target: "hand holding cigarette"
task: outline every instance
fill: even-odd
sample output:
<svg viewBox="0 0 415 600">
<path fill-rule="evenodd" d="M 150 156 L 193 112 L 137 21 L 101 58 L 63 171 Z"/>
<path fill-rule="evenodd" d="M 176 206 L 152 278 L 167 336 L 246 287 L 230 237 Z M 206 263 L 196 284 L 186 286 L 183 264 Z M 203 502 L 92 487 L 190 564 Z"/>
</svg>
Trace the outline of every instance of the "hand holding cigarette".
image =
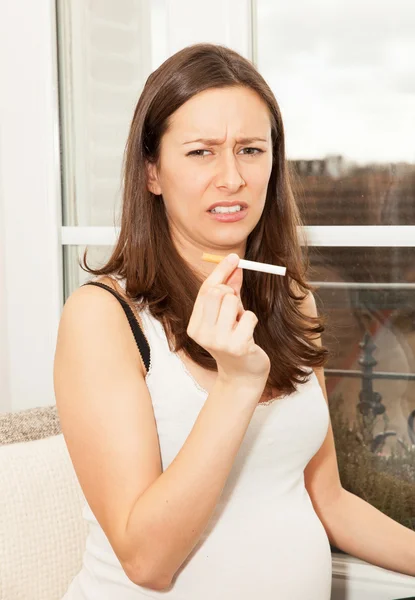
<svg viewBox="0 0 415 600">
<path fill-rule="evenodd" d="M 286 267 L 279 266 L 275 265 L 242 259 L 240 259 L 237 267 L 240 268 L 274 274 L 278 275 L 285 276 L 286 272 Z M 202 260 L 209 262 L 218 264 L 226 257 L 222 256 L 203 253 Z"/>
<path fill-rule="evenodd" d="M 263 391 L 267 381 L 270 369 L 270 359 L 263 349 L 255 343 L 254 332 L 258 319 L 254 312 L 244 309 L 238 292 L 229 282 L 232 276 L 236 276 L 242 284 L 242 272 L 237 273 L 238 258 L 233 252 L 218 263 L 202 284 L 198 293 L 189 322 L 187 331 L 188 335 L 211 354 L 216 361 L 218 372 L 218 380 L 226 384 L 238 386 L 247 384 L 252 389 L 258 390 L 258 396 L 252 397 L 256 405 Z"/>
</svg>

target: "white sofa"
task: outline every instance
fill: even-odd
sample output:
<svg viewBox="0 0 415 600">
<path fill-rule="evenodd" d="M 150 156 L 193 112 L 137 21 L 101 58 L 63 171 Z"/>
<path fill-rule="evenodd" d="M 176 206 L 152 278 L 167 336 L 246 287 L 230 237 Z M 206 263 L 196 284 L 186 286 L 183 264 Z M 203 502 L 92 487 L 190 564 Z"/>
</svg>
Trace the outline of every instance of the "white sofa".
<svg viewBox="0 0 415 600">
<path fill-rule="evenodd" d="M 55 406 L 0 415 L 0 600 L 61 600 L 71 580 L 80 569 L 87 531 L 82 515 L 82 508 L 85 500 L 77 479 L 62 435 Z M 407 598 L 415 599 L 415 579 L 372 566 L 349 556 L 333 555 L 333 579 L 332 600 L 391 600 Z"/>
<path fill-rule="evenodd" d="M 0 600 L 58 600 L 62 598 L 71 580 L 80 569 L 87 531 L 81 514 L 84 498 L 76 477 L 59 425 L 55 407 L 48 407 L 0 416 Z"/>
</svg>

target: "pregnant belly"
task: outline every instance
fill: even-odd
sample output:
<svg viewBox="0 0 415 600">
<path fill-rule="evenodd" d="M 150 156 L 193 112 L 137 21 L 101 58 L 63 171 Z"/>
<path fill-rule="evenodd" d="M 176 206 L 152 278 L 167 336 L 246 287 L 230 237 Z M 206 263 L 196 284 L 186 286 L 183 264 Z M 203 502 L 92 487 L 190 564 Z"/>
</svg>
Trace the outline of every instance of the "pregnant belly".
<svg viewBox="0 0 415 600">
<path fill-rule="evenodd" d="M 264 502 L 260 509 L 246 510 L 233 504 L 231 509 L 219 506 L 199 542 L 179 570 L 170 589 L 159 592 L 135 585 L 127 578 L 100 528 L 93 528 L 93 535 L 88 538 L 83 568 L 71 585 L 65 600 L 114 600 L 137 600 L 141 598 L 162 598 L 172 600 L 284 600 L 329 600 L 331 592 L 331 552 L 326 532 L 317 516 L 307 495 L 303 495 L 302 500 L 278 505 L 274 502 Z"/>
<path fill-rule="evenodd" d="M 173 588 L 177 596 L 173 594 L 171 598 L 207 600 L 214 597 L 219 600 L 226 599 L 251 600 L 255 598 L 262 600 L 329 600 L 331 591 L 331 553 L 327 535 L 310 502 L 305 501 L 301 507 L 280 507 L 273 510 L 240 514 L 226 515 L 205 532 L 204 538 L 195 548 L 176 576 Z"/>
</svg>

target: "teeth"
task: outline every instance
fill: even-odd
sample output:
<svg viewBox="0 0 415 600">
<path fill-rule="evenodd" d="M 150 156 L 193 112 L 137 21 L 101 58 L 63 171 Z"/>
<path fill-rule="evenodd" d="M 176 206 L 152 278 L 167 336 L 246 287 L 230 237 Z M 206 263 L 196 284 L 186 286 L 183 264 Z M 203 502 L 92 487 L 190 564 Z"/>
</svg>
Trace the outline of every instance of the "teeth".
<svg viewBox="0 0 415 600">
<path fill-rule="evenodd" d="M 242 208 L 240 205 L 236 205 L 232 207 L 222 207 L 220 206 L 216 207 L 209 212 L 213 213 L 233 213 L 238 212 L 242 210 Z"/>
</svg>

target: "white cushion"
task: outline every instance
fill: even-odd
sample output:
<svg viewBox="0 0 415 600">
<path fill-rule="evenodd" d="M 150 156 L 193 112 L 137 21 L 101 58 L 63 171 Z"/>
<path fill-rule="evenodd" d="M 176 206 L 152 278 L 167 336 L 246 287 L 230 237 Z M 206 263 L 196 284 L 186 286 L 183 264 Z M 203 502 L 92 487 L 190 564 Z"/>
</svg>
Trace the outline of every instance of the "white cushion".
<svg viewBox="0 0 415 600">
<path fill-rule="evenodd" d="M 0 446 L 0 600 L 58 600 L 63 596 L 70 582 L 81 567 L 87 531 L 87 527 L 82 517 L 82 510 L 85 500 L 75 474 L 63 436 L 59 434 L 45 439 Z"/>
</svg>

